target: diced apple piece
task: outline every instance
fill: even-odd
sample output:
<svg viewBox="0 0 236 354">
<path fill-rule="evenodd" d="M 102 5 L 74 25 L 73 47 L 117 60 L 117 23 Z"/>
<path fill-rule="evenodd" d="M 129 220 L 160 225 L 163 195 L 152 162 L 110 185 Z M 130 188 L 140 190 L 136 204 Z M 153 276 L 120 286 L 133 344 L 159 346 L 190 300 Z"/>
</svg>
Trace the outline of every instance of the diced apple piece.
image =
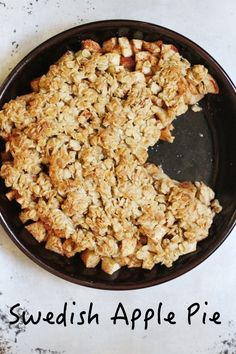
<svg viewBox="0 0 236 354">
<path fill-rule="evenodd" d="M 166 227 L 162 225 L 157 225 L 154 229 L 153 235 L 150 238 L 154 241 L 152 242 L 158 243 L 164 236 L 167 232 L 168 231 L 167 227 Z"/>
<path fill-rule="evenodd" d="M 185 103 L 189 105 L 193 105 L 200 101 L 204 96 L 203 94 L 192 94 L 190 93 L 192 92 L 188 91 L 185 96 Z"/>
<path fill-rule="evenodd" d="M 160 53 L 161 49 L 161 45 L 162 43 L 161 41 L 153 42 L 149 42 L 143 41 L 143 48 L 149 52 L 155 55 L 159 53 Z"/>
<path fill-rule="evenodd" d="M 130 268 L 141 267 L 142 265 L 142 260 L 137 259 L 135 256 L 133 257 L 131 257 L 128 263 L 128 268 Z"/>
<path fill-rule="evenodd" d="M 65 256 L 69 258 L 74 256 L 76 253 L 76 246 L 75 242 L 71 239 L 68 239 L 64 241 L 62 247 L 63 247 L 63 251 L 65 255 Z"/>
<path fill-rule="evenodd" d="M 118 38 L 114 37 L 108 40 L 103 42 L 102 48 L 104 52 L 109 52 L 109 53 L 113 52 L 113 50 L 117 45 L 117 39 Z"/>
<path fill-rule="evenodd" d="M 160 140 L 166 141 L 170 143 L 172 143 L 174 141 L 174 137 L 171 134 L 171 127 L 173 127 L 172 125 L 168 125 L 168 126 L 161 130 Z"/>
<path fill-rule="evenodd" d="M 116 53 L 107 53 L 106 55 L 108 59 L 109 65 L 119 66 L 120 64 L 121 57 L 120 54 Z"/>
<path fill-rule="evenodd" d="M 191 242 L 183 242 L 182 246 L 181 255 L 187 254 L 192 252 L 196 251 L 197 243 L 196 241 L 192 241 L 194 242 L 189 243 Z"/>
<path fill-rule="evenodd" d="M 161 88 L 157 83 L 153 81 L 150 86 L 151 91 L 154 95 L 158 94 L 161 90 Z"/>
<path fill-rule="evenodd" d="M 39 242 L 45 241 L 47 237 L 47 233 L 45 228 L 42 222 L 36 222 L 31 224 L 27 226 L 26 225 L 26 229 L 32 234 L 35 239 Z"/>
<path fill-rule="evenodd" d="M 14 200 L 17 196 L 17 192 L 15 190 L 11 190 L 13 191 L 10 191 L 7 193 L 6 194 L 7 199 L 10 201 Z"/>
<path fill-rule="evenodd" d="M 135 252 L 135 249 L 137 244 L 137 240 L 135 239 L 123 239 L 121 245 L 121 252 L 123 257 L 125 257 L 131 255 Z"/>
<path fill-rule="evenodd" d="M 131 57 L 133 54 L 131 46 L 129 41 L 128 38 L 124 37 L 119 37 L 118 40 L 119 44 L 121 48 L 122 55 L 125 57 Z"/>
<path fill-rule="evenodd" d="M 138 39 L 133 39 L 131 40 L 133 51 L 134 53 L 138 52 L 142 50 L 143 41 Z"/>
<path fill-rule="evenodd" d="M 207 82 L 205 82 L 208 92 L 208 93 L 217 94 L 219 93 L 219 88 L 217 83 L 214 79 L 209 73 L 207 76 Z"/>
<path fill-rule="evenodd" d="M 88 250 L 86 250 L 82 252 L 81 255 L 80 255 L 83 262 L 87 268 L 95 268 L 98 264 L 100 261 L 100 257 L 97 255 L 96 255 L 94 251 Z"/>
<path fill-rule="evenodd" d="M 119 268 L 120 270 L 120 265 L 111 258 L 107 257 L 103 258 L 101 266 L 102 270 L 106 273 L 110 275 L 117 271 Z"/>
<path fill-rule="evenodd" d="M 49 236 L 46 243 L 45 248 L 49 250 L 59 254 L 61 255 L 65 254 L 63 252 L 62 243 L 60 238 L 56 236 Z"/>
</svg>

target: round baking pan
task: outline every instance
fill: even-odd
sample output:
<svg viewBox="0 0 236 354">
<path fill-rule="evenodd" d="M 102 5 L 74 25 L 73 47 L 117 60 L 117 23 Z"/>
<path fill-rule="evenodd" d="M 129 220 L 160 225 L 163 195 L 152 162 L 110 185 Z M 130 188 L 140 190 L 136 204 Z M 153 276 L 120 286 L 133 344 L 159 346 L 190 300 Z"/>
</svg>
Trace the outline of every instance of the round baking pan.
<svg viewBox="0 0 236 354">
<path fill-rule="evenodd" d="M 139 38 L 147 41 L 162 40 L 166 43 L 172 43 L 178 48 L 179 52 L 193 64 L 199 63 L 205 65 L 218 83 L 220 92 L 218 95 L 207 95 L 201 102 L 202 111 L 195 113 L 189 110 L 174 122 L 174 133 L 175 139 L 173 143 L 160 142 L 149 150 L 149 160 L 154 163 L 161 164 L 165 172 L 171 177 L 180 181 L 203 181 L 213 188 L 223 208 L 222 212 L 215 217 L 208 237 L 199 243 L 195 252 L 180 257 L 170 269 L 158 264 L 150 271 L 137 268 L 130 269 L 122 268 L 111 276 L 104 273 L 99 266 L 94 269 L 86 269 L 80 259 L 79 255 L 69 259 L 46 250 L 43 245 L 38 243 L 24 228 L 18 217 L 20 206 L 15 202 L 9 202 L 5 196 L 7 190 L 2 179 L 0 183 L 0 218 L 3 226 L 10 237 L 21 250 L 35 262 L 50 272 L 69 281 L 86 286 L 103 289 L 124 290 L 142 288 L 162 283 L 173 279 L 190 270 L 199 264 L 215 251 L 228 235 L 234 226 L 236 217 L 236 169 L 235 165 L 236 147 L 236 95 L 235 88 L 227 75 L 217 62 L 204 50 L 187 38 L 175 32 L 163 27 L 145 22 L 126 20 L 110 20 L 86 24 L 70 29 L 51 38 L 36 48 L 19 63 L 6 79 L 0 89 L 0 108 L 8 101 L 20 95 L 30 92 L 30 81 L 46 72 L 51 64 L 55 62 L 66 50 L 80 50 L 81 40 L 90 38 L 101 43 L 105 40 L 115 36 L 126 36 L 130 38 Z M 4 150 L 4 141 L 1 142 L 0 150 Z"/>
</svg>

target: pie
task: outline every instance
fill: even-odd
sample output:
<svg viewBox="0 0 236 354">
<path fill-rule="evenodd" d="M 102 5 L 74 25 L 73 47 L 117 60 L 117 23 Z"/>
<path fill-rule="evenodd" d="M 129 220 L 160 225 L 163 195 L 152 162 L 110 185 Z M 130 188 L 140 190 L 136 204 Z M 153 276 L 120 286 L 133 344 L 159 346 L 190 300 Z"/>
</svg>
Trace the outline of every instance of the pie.
<svg viewBox="0 0 236 354">
<path fill-rule="evenodd" d="M 20 218 L 25 227 L 36 240 L 45 244 L 45 248 L 68 258 L 79 254 L 86 267 L 94 268 L 100 263 L 104 272 L 111 274 L 123 266 L 151 269 L 158 263 L 170 267 L 181 255 L 195 251 L 198 242 L 207 237 L 215 214 L 221 212 L 221 207 L 212 190 L 202 182 L 179 182 L 171 179 L 156 165 L 147 162 L 149 148 L 161 140 L 174 142 L 172 121 L 191 107 L 195 112 L 201 109 L 198 103 L 206 94 L 217 94 L 219 90 L 216 82 L 203 65 L 193 65 L 179 53 L 175 45 L 121 37 L 108 39 L 101 45 L 90 39 L 82 41 L 82 47 L 78 52 L 67 51 L 43 76 L 32 81 L 32 92 L 16 98 L 5 104 L 0 112 L 0 136 L 5 140 L 5 150 L 2 154 L 2 165 L 0 174 L 9 190 L 6 195 L 9 200 L 16 200 L 21 206 Z"/>
</svg>

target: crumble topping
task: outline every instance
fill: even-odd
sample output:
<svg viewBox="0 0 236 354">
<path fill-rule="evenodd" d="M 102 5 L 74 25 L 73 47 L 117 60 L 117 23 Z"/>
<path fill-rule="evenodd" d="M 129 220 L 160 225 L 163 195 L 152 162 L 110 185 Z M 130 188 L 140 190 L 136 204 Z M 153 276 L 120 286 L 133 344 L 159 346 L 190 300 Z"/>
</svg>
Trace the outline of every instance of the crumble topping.
<svg viewBox="0 0 236 354">
<path fill-rule="evenodd" d="M 0 135 L 6 143 L 0 175 L 11 190 L 6 195 L 9 200 L 15 199 L 21 206 L 20 220 L 27 224 L 26 228 L 38 242 L 44 242 L 47 249 L 70 258 L 79 252 L 86 267 L 96 267 L 99 261 L 104 272 L 111 274 L 122 266 L 152 269 L 155 264 L 160 263 L 170 267 L 179 256 L 196 250 L 197 242 L 207 237 L 213 218 L 221 209 L 213 191 L 202 182 L 178 182 L 167 177 L 160 167 L 147 163 L 148 148 L 160 140 L 172 142 L 173 119 L 186 112 L 189 106 L 195 111 L 199 110 L 198 102 L 208 93 L 218 94 L 218 85 L 203 65 L 192 65 L 180 55 L 175 46 L 158 41 L 150 42 L 122 37 L 112 38 L 100 45 L 89 39 L 82 42 L 82 49 L 75 53 L 68 51 L 43 76 L 32 81 L 32 93 L 18 97 L 5 104 L 0 114 Z"/>
</svg>

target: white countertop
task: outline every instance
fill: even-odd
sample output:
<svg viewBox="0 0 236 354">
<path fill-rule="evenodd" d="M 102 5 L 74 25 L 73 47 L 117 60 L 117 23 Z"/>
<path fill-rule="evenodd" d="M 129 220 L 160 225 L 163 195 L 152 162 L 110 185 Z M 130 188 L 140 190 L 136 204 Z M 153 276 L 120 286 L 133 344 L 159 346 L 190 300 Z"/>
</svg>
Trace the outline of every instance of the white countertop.
<svg viewBox="0 0 236 354">
<path fill-rule="evenodd" d="M 32 353 L 51 354 L 133 354 L 155 353 L 162 354 L 236 354 L 236 229 L 213 255 L 196 268 L 173 281 L 148 289 L 122 292 L 96 290 L 72 284 L 56 277 L 42 269 L 25 256 L 12 242 L 4 231 L 0 228 L 0 354 L 28 354 Z M 236 68 L 235 64 L 236 52 L 236 0 L 217 1 L 213 0 L 147 0 L 143 1 L 119 0 L 88 1 L 74 0 L 0 0 L 0 83 L 4 79 L 10 70 L 33 48 L 51 36 L 76 25 L 91 21 L 118 18 L 136 19 L 156 23 L 177 31 L 196 42 L 210 53 L 222 66 L 236 84 Z M 8 322 L 16 318 L 9 314 L 9 308 L 19 302 L 21 310 L 36 315 L 39 310 L 43 315 L 52 310 L 56 315 L 63 311 L 64 302 L 68 302 L 68 310 L 78 312 L 88 309 L 89 305 L 93 301 L 93 312 L 99 313 L 99 325 L 94 322 L 88 325 L 86 316 L 84 325 L 51 325 L 45 322 L 34 325 L 30 324 L 25 326 L 19 323 L 9 329 Z M 172 325 L 164 321 L 159 325 L 156 318 L 150 321 L 149 327 L 145 331 L 143 318 L 148 307 L 156 310 L 161 301 L 164 317 L 172 310 L 176 315 L 176 324 Z M 141 308 L 142 316 L 136 323 L 134 330 L 123 321 L 119 320 L 115 326 L 111 320 L 120 301 L 123 305 L 129 319 L 134 308 Z M 197 302 L 201 307 L 190 326 L 187 321 L 187 307 Z M 217 310 L 221 316 L 221 324 L 215 324 L 207 319 Z M 206 324 L 201 323 L 204 310 L 207 314 Z"/>
</svg>

